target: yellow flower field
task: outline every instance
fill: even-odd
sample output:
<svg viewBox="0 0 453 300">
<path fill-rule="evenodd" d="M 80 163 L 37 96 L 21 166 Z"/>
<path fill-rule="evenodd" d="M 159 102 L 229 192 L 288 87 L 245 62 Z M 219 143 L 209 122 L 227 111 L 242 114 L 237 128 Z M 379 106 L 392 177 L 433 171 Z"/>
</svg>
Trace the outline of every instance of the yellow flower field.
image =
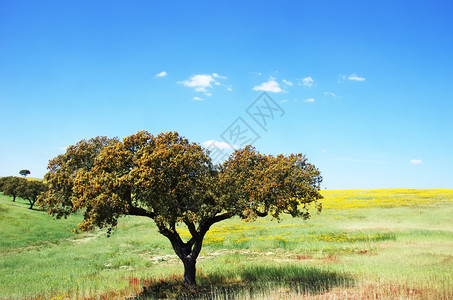
<svg viewBox="0 0 453 300">
<path fill-rule="evenodd" d="M 300 230 L 312 224 L 298 221 L 292 222 L 285 218 L 289 223 L 268 222 L 269 220 L 258 220 L 252 223 L 245 223 L 240 221 L 215 224 L 207 234 L 204 243 L 206 245 L 224 245 L 228 241 L 233 245 L 241 244 L 258 240 L 262 241 L 287 242 L 295 243 L 300 242 L 348 242 L 375 241 L 393 239 L 392 235 L 388 233 L 366 233 L 324 232 L 308 233 Z M 425 207 L 436 206 L 453 203 L 453 190 L 441 189 L 420 190 L 406 189 L 377 189 L 375 190 L 325 190 L 321 192 L 325 198 L 321 200 L 323 211 L 321 215 L 332 212 L 331 219 L 344 220 L 348 216 L 334 212 L 346 210 L 357 211 L 356 209 L 410 207 Z M 182 226 L 180 233 L 183 238 L 190 238 L 190 232 Z M 266 235 L 260 235 L 262 231 L 266 231 Z"/>
<path fill-rule="evenodd" d="M 363 208 L 383 207 L 387 208 L 394 207 L 405 207 L 424 206 L 439 205 L 439 200 L 449 203 L 453 202 L 453 190 L 449 189 L 428 189 L 424 190 L 408 189 L 377 189 L 375 190 L 341 190 L 337 191 L 333 190 L 325 190 L 321 192 L 324 197 L 325 198 L 321 200 L 323 209 L 340 209 Z"/>
</svg>

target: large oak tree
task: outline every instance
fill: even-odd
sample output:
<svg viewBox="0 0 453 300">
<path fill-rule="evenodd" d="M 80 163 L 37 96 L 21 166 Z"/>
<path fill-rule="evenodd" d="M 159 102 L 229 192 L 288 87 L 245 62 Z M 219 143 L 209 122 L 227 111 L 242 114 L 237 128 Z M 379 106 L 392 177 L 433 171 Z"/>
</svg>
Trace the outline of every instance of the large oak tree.
<svg viewBox="0 0 453 300">
<path fill-rule="evenodd" d="M 160 233 L 168 238 L 175 252 L 184 264 L 184 283 L 195 284 L 196 260 L 201 250 L 204 237 L 213 224 L 237 216 L 248 221 L 269 215 L 279 219 L 283 212 L 295 217 L 310 218 L 310 204 L 316 204 L 322 197 L 319 192 L 322 179 L 320 173 L 302 154 L 280 155 L 261 155 L 251 145 L 236 151 L 221 165 L 213 166 L 207 150 L 174 132 L 164 133 L 154 136 L 144 130 L 120 140 L 101 137 L 81 142 L 68 148 L 66 153 L 50 161 L 45 179 L 49 189 L 40 204 L 47 207 L 49 213 L 59 217 L 84 209 L 84 221 L 78 226 L 82 230 L 89 230 L 95 227 L 107 228 L 109 233 L 116 226 L 119 218 L 124 215 L 144 216 L 153 219 Z M 183 240 L 177 229 L 178 224 L 187 226 L 191 236 L 189 240 Z"/>
</svg>

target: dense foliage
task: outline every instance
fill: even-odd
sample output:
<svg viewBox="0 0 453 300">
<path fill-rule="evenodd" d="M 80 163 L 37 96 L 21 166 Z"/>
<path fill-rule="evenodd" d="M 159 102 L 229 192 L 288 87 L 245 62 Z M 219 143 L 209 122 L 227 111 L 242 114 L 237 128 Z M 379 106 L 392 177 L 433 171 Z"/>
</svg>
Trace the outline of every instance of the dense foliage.
<svg viewBox="0 0 453 300">
<path fill-rule="evenodd" d="M 9 177 L 4 177 L 0 179 L 0 188 L 4 195 L 13 197 L 13 201 L 15 201 L 19 193 L 19 188 L 26 183 L 27 180 L 23 178 L 20 178 L 12 176 L 7 176 Z"/>
<path fill-rule="evenodd" d="M 78 226 L 82 230 L 88 230 L 95 227 L 108 228 L 109 232 L 117 225 L 118 218 L 124 215 L 133 215 L 149 217 L 155 221 L 160 233 L 168 238 L 174 250 L 185 266 L 184 283 L 195 284 L 195 264 L 202 247 L 204 236 L 214 223 L 237 216 L 245 220 L 251 220 L 269 215 L 279 219 L 280 214 L 287 213 L 295 217 L 310 218 L 309 205 L 322 198 L 319 191 L 322 178 L 319 171 L 301 154 L 281 155 L 276 156 L 260 154 L 251 146 L 235 151 L 226 162 L 218 166 L 213 166 L 207 150 L 174 132 L 164 133 L 154 136 L 144 130 L 120 140 L 101 137 L 82 141 L 68 148 L 66 153 L 50 160 L 45 180 L 49 189 L 42 198 L 41 205 L 47 208 L 49 213 L 58 217 L 66 216 L 70 213 L 84 209 L 84 221 Z M 192 236 L 186 241 L 182 240 L 176 224 L 184 224 Z"/>
<path fill-rule="evenodd" d="M 18 190 L 18 196 L 29 201 L 30 205 L 29 209 L 33 209 L 34 204 L 37 202 L 39 196 L 47 190 L 46 186 L 43 182 L 35 180 L 31 181 L 26 180 L 23 184 L 19 185 Z"/>
<path fill-rule="evenodd" d="M 28 180 L 21 178 L 11 176 L 0 178 L 0 191 L 2 191 L 4 195 L 11 196 L 13 197 L 13 201 L 15 201 L 17 196 L 29 201 L 30 205 L 30 209 L 33 209 L 34 204 L 37 202 L 38 198 L 41 194 L 47 190 L 46 185 L 39 180 Z"/>
</svg>

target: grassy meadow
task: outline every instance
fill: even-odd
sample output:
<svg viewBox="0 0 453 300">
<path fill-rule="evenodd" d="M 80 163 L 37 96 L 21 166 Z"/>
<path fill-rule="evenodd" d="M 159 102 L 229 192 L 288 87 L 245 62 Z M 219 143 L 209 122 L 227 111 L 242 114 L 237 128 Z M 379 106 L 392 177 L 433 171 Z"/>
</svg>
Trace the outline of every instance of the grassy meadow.
<svg viewBox="0 0 453 300">
<path fill-rule="evenodd" d="M 72 231 L 83 216 L 76 215 L 63 220 L 55 220 L 41 211 L 28 209 L 28 202 L 21 199 L 12 202 L 12 198 L 0 194 L 0 299 L 94 299 L 153 298 L 248 299 L 292 299 L 304 297 L 314 299 L 453 299 L 453 190 L 395 190 L 323 191 L 323 211 L 307 221 L 286 217 L 280 223 L 268 217 L 249 223 L 234 219 L 215 224 L 206 236 L 204 246 L 197 263 L 198 287 L 187 289 L 178 284 L 182 279 L 183 266 L 174 253 L 168 240 L 158 233 L 152 221 L 138 217 L 124 217 L 110 239 L 102 230 L 75 235 Z M 188 231 L 181 227 L 182 236 L 188 236 Z"/>
</svg>

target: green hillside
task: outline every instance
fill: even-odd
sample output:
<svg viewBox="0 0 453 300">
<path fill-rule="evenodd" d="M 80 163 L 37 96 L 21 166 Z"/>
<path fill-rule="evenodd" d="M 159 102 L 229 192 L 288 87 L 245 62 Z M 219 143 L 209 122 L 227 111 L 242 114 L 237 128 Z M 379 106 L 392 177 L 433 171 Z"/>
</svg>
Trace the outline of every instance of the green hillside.
<svg viewBox="0 0 453 300">
<path fill-rule="evenodd" d="M 235 219 L 218 223 L 209 231 L 197 266 L 199 287 L 197 291 L 220 297 L 238 295 L 261 299 L 304 294 L 314 298 L 341 298 L 345 295 L 354 298 L 370 298 L 374 295 L 384 298 L 420 298 L 447 299 L 453 297 L 453 190 L 374 190 L 370 191 L 324 191 L 324 210 L 306 222 L 288 217 L 279 223 L 269 218 L 248 223 Z M 0 194 L 0 299 L 46 298 L 122 298 L 141 294 L 145 285 L 149 291 L 146 296 L 174 297 L 178 293 L 190 293 L 175 284 L 182 278 L 183 268 L 165 237 L 159 234 L 151 220 L 137 217 L 122 218 L 117 230 L 109 239 L 103 230 L 79 234 L 72 233 L 82 216 L 72 216 L 65 220 L 55 220 L 42 211 L 28 209 L 28 202 L 21 199 L 12 202 L 10 198 Z"/>
</svg>

